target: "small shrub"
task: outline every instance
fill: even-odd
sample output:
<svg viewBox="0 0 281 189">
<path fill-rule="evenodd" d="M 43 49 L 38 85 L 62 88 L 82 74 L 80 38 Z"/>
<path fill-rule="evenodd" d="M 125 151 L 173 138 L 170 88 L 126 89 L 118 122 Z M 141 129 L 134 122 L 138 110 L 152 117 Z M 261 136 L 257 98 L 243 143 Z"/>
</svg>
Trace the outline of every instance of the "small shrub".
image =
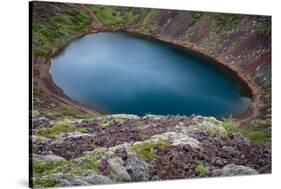
<svg viewBox="0 0 281 189">
<path fill-rule="evenodd" d="M 237 131 L 238 130 L 238 126 L 237 125 L 231 115 L 229 118 L 223 118 L 222 126 L 224 127 L 226 131 L 230 134 Z"/>
<path fill-rule="evenodd" d="M 196 173 L 200 175 L 204 175 L 208 173 L 208 168 L 201 162 L 199 162 L 195 170 Z"/>
</svg>

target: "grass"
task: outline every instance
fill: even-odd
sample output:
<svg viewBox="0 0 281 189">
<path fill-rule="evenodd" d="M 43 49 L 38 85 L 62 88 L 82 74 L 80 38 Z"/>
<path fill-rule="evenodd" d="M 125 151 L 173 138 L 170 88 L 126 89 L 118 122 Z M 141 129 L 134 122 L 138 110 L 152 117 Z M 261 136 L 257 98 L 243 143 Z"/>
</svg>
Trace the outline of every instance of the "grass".
<svg viewBox="0 0 281 189">
<path fill-rule="evenodd" d="M 215 22 L 216 26 L 215 27 L 217 32 L 221 31 L 222 30 L 229 30 L 235 27 L 240 23 L 243 18 L 243 16 L 242 15 L 230 14 L 218 14 L 213 18 L 215 18 Z"/>
<path fill-rule="evenodd" d="M 74 35 L 80 32 L 85 31 L 90 27 L 91 21 L 90 17 L 85 14 L 78 6 L 69 6 L 66 8 L 64 7 L 65 12 L 62 12 L 54 14 L 46 9 L 48 9 L 48 5 L 44 8 L 39 9 L 35 9 L 37 15 L 34 19 L 32 28 L 33 36 L 33 54 L 40 56 L 47 56 L 47 50 L 53 48 L 58 48 L 67 41 Z"/>
<path fill-rule="evenodd" d="M 33 49 L 33 54 L 35 54 L 37 56 L 47 56 L 48 53 L 42 49 L 38 48 L 37 49 Z"/>
<path fill-rule="evenodd" d="M 200 19 L 203 15 L 205 13 L 199 12 L 194 12 L 193 11 L 192 16 L 191 26 L 195 25 Z"/>
<path fill-rule="evenodd" d="M 129 8 L 123 8 L 110 6 L 92 5 L 91 8 L 99 20 L 103 25 L 107 25 L 107 26 L 111 25 L 115 25 L 124 24 L 128 25 L 132 24 L 135 20 L 136 17 L 133 14 L 132 10 Z"/>
<path fill-rule="evenodd" d="M 226 129 L 227 133 L 231 134 L 234 133 L 240 133 L 250 139 L 250 141 L 254 143 L 255 144 L 263 144 L 270 140 L 271 138 L 271 131 L 263 128 L 259 128 L 252 126 L 251 127 L 243 126 L 238 127 L 237 123 L 231 117 L 229 118 L 223 118 L 222 126 Z"/>
<path fill-rule="evenodd" d="M 155 24 L 151 23 L 152 18 L 159 12 L 159 10 L 153 9 L 149 9 L 149 10 L 146 11 L 148 12 L 142 13 L 146 15 L 144 16 L 141 24 L 141 28 L 143 31 L 152 33 L 158 30 L 159 28 L 159 26 Z"/>
<path fill-rule="evenodd" d="M 75 118 L 81 119 L 92 118 L 93 116 L 93 115 L 86 113 L 82 112 L 77 108 L 73 106 L 63 103 L 61 103 L 58 107 L 57 111 L 62 115 L 65 116 L 69 116 Z"/>
</svg>

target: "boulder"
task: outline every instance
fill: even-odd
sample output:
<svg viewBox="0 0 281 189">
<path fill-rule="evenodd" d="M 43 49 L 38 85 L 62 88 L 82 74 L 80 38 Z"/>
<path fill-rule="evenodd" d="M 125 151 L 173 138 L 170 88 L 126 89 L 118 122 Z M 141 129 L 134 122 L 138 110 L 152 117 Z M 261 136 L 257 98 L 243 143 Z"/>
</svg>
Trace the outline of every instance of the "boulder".
<svg viewBox="0 0 281 189">
<path fill-rule="evenodd" d="M 155 135 L 150 138 L 151 142 L 158 143 L 156 142 L 163 141 L 167 141 L 171 142 L 173 146 L 182 145 L 189 145 L 193 148 L 200 148 L 200 142 L 197 140 L 188 136 L 188 135 L 182 133 L 174 132 L 167 132 L 159 135 Z"/>
<path fill-rule="evenodd" d="M 84 178 L 84 180 L 90 184 L 112 184 L 112 182 L 108 177 L 101 175 L 97 175 L 94 174 L 90 175 Z"/>
<path fill-rule="evenodd" d="M 145 181 L 149 180 L 149 170 L 148 165 L 145 161 L 141 160 L 135 156 L 134 155 L 130 155 L 126 161 L 125 164 L 125 166 L 133 181 Z"/>
<path fill-rule="evenodd" d="M 109 160 L 110 173 L 110 177 L 113 181 L 118 182 L 126 182 L 131 181 L 131 178 L 127 171 L 127 170 L 124 166 L 124 162 L 121 158 L 117 157 L 113 158 Z"/>
<path fill-rule="evenodd" d="M 228 164 L 221 169 L 217 169 L 212 171 L 212 176 L 229 176 L 246 175 L 254 175 L 259 173 L 254 169 L 253 168 L 241 165 L 232 164 Z"/>
</svg>

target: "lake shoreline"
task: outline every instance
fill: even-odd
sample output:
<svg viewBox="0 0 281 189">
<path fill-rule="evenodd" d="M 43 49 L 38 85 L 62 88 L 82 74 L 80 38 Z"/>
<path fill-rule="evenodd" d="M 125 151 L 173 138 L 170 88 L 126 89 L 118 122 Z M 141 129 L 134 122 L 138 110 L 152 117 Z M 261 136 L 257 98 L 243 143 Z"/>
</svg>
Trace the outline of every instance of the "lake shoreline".
<svg viewBox="0 0 281 189">
<path fill-rule="evenodd" d="M 95 33 L 100 32 L 124 32 L 139 36 L 141 37 L 148 38 L 169 44 L 195 54 L 195 55 L 202 56 L 210 60 L 216 64 L 226 69 L 232 73 L 241 81 L 246 85 L 249 89 L 251 93 L 252 102 L 247 111 L 244 112 L 235 117 L 238 122 L 242 122 L 249 121 L 253 119 L 261 114 L 261 109 L 264 105 L 260 98 L 262 91 L 252 79 L 247 74 L 245 71 L 238 67 L 232 66 L 228 64 L 224 61 L 214 56 L 214 54 L 210 53 L 205 49 L 200 48 L 195 45 L 191 43 L 183 42 L 179 40 L 174 40 L 164 36 L 144 33 L 138 30 L 134 29 L 124 29 L 114 30 L 110 28 L 102 26 L 94 29 L 90 29 L 87 31 L 74 36 L 65 43 L 60 47 L 56 49 L 49 49 L 47 57 L 37 56 L 33 55 L 33 72 L 34 82 L 44 90 L 46 94 L 53 97 L 58 100 L 77 108 L 83 112 L 91 114 L 107 114 L 98 111 L 93 108 L 76 101 L 65 95 L 62 89 L 54 83 L 51 75 L 49 71 L 51 64 L 51 59 L 56 55 L 62 51 L 66 46 L 74 40 L 82 37 L 86 35 Z"/>
</svg>

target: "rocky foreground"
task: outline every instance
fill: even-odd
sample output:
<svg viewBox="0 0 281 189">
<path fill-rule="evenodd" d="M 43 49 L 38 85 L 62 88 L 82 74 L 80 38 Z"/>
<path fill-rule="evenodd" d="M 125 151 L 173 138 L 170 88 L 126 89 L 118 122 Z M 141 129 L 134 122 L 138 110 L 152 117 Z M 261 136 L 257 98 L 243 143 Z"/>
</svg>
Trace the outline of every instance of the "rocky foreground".
<svg viewBox="0 0 281 189">
<path fill-rule="evenodd" d="M 271 145 L 270 141 L 263 144 L 255 144 L 246 137 L 230 131 L 225 122 L 219 121 L 212 117 L 192 116 L 164 116 L 148 115 L 141 117 L 123 114 L 93 117 L 89 119 L 72 119 L 54 120 L 34 114 L 32 119 L 33 123 L 32 149 L 33 153 L 33 183 L 35 187 L 68 186 L 119 183 L 141 181 L 222 176 L 258 174 L 271 172 Z"/>
</svg>

